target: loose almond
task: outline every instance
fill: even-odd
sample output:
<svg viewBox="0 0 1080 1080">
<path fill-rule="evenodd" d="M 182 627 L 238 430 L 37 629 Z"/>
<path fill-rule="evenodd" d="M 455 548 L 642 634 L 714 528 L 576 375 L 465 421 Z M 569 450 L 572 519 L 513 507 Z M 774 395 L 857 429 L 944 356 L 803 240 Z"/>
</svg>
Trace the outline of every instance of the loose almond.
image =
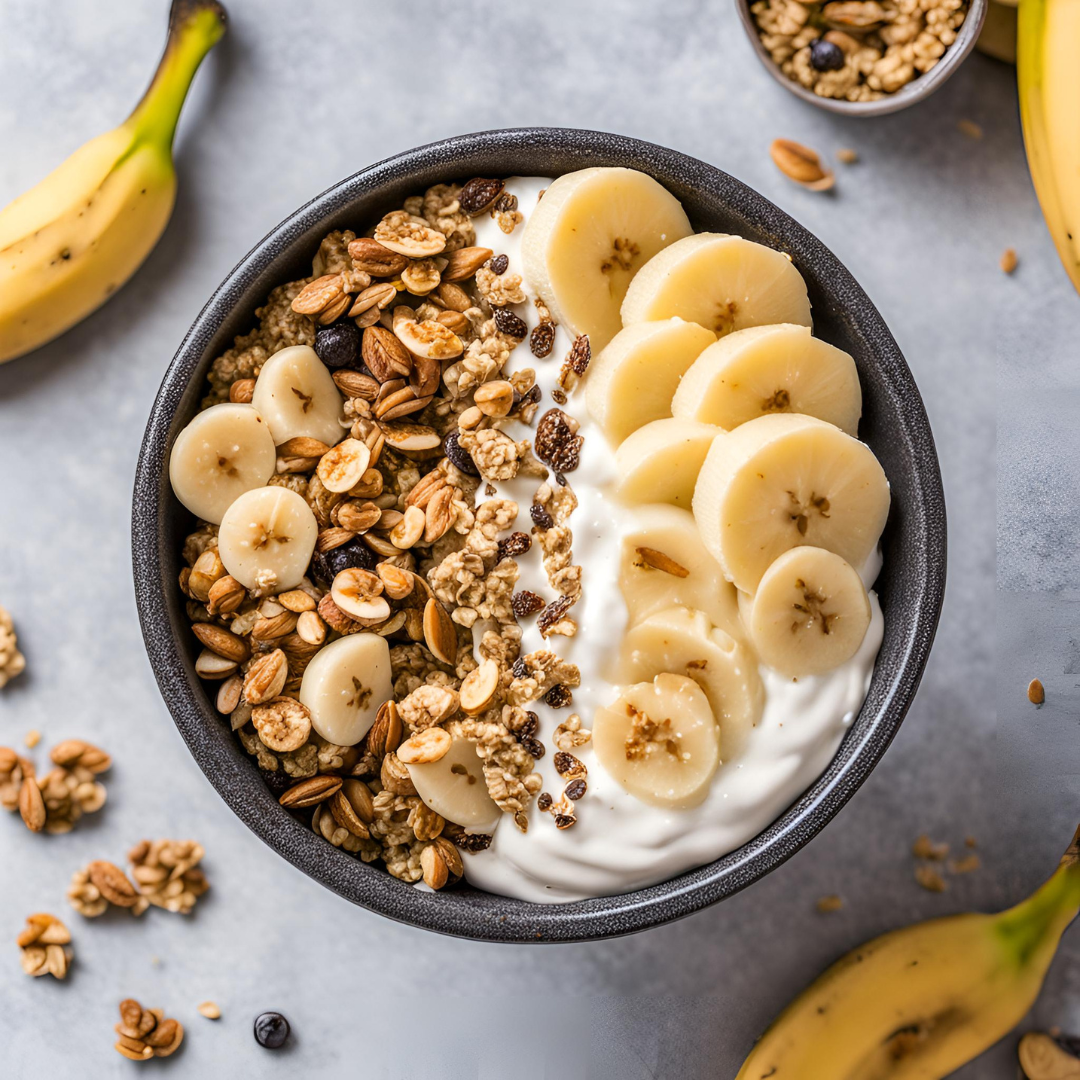
<svg viewBox="0 0 1080 1080">
<path fill-rule="evenodd" d="M 379 382 L 383 383 L 396 378 L 407 377 L 411 370 L 411 359 L 407 350 L 393 333 L 381 326 L 371 326 L 364 330 L 362 341 L 362 356 L 365 364 Z"/>
<path fill-rule="evenodd" d="M 90 881 L 108 902 L 121 907 L 133 907 L 139 899 L 139 893 L 121 870 L 112 863 L 102 860 L 98 860 L 90 863 L 87 869 Z"/>
<path fill-rule="evenodd" d="M 662 552 L 648 547 L 637 547 L 636 551 L 643 563 L 652 568 L 657 569 L 679 578 L 685 578 L 689 576 L 690 571 Z"/>
<path fill-rule="evenodd" d="M 428 648 L 437 659 L 452 666 L 456 663 L 458 648 L 456 625 L 437 599 L 433 597 L 427 603 L 424 610 L 423 623 L 424 638 Z"/>
<path fill-rule="evenodd" d="M 816 152 L 809 148 L 790 140 L 776 138 L 770 146 L 770 155 L 777 168 L 792 180 L 810 190 L 823 191 L 832 188 L 835 182 L 835 177 L 832 171 L 825 168 Z"/>
<path fill-rule="evenodd" d="M 34 832 L 39 832 L 45 825 L 47 814 L 41 790 L 36 780 L 31 777 L 26 777 L 23 781 L 19 791 L 18 802 L 19 811 L 23 821 L 27 828 Z"/>
<path fill-rule="evenodd" d="M 447 267 L 443 271 L 441 276 L 444 283 L 451 283 L 473 277 L 483 264 L 494 255 L 493 250 L 481 247 L 465 247 L 450 254 Z"/>
<path fill-rule="evenodd" d="M 340 777 L 324 774 L 306 779 L 294 785 L 281 795 L 279 804 L 289 809 L 299 809 L 313 806 L 333 796 L 343 785 Z"/>
<path fill-rule="evenodd" d="M 192 623 L 192 630 L 199 641 L 207 648 L 219 656 L 237 663 L 241 663 L 250 658 L 250 648 L 244 640 L 236 635 L 218 626 L 207 623 Z"/>
</svg>

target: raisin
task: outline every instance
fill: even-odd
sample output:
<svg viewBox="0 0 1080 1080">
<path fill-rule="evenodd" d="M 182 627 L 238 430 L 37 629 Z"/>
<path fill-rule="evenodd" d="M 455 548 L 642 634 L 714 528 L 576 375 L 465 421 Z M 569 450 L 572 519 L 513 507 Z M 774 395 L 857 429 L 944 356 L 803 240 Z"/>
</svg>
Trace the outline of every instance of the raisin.
<svg viewBox="0 0 1080 1080">
<path fill-rule="evenodd" d="M 291 787 L 294 781 L 283 769 L 272 771 L 259 770 L 267 786 L 275 797 L 279 797 L 287 790 Z"/>
<path fill-rule="evenodd" d="M 568 397 L 565 391 L 560 387 L 555 387 L 552 391 L 552 398 L 560 405 L 566 405 L 568 401 Z"/>
<path fill-rule="evenodd" d="M 522 739 L 520 742 L 524 749 L 535 759 L 539 760 L 544 756 L 546 751 L 544 745 L 536 739 Z"/>
<path fill-rule="evenodd" d="M 489 834 L 471 834 L 455 831 L 450 837 L 455 845 L 464 850 L 475 853 L 485 850 L 490 846 L 493 837 Z"/>
<path fill-rule="evenodd" d="M 533 503 L 530 507 L 530 515 L 536 526 L 543 530 L 548 530 L 554 526 L 554 521 L 551 515 L 543 505 L 538 503 Z"/>
<path fill-rule="evenodd" d="M 511 213 L 518 209 L 518 200 L 516 196 L 512 194 L 504 192 L 498 198 L 495 202 L 492 208 L 496 213 Z"/>
<path fill-rule="evenodd" d="M 511 602 L 512 611 L 517 618 L 524 618 L 532 615 L 542 610 L 545 605 L 544 600 L 532 591 L 524 590 L 513 595 Z"/>
<path fill-rule="evenodd" d="M 543 792 L 538 796 L 537 803 L 538 809 L 544 812 L 548 811 L 553 804 L 553 798 L 548 792 Z"/>
<path fill-rule="evenodd" d="M 555 334 L 555 327 L 550 323 L 542 323 L 534 327 L 530 336 L 530 348 L 534 356 L 538 358 L 544 358 L 550 355 L 554 344 Z"/>
<path fill-rule="evenodd" d="M 444 440 L 443 451 L 446 456 L 454 466 L 467 475 L 479 477 L 480 473 L 470 454 L 460 446 L 458 430 L 454 430 L 447 434 Z"/>
<path fill-rule="evenodd" d="M 567 706 L 571 704 L 573 699 L 571 690 L 564 684 L 557 684 L 551 688 L 545 696 L 546 703 L 552 708 L 559 709 Z"/>
<path fill-rule="evenodd" d="M 582 762 L 573 755 L 565 751 L 560 751 L 555 754 L 553 759 L 556 770 L 560 775 L 568 776 L 572 779 L 585 777 L 587 773 L 586 768 Z"/>
<path fill-rule="evenodd" d="M 579 800 L 587 791 L 587 784 L 585 780 L 581 779 L 575 779 L 568 784 L 564 790 L 564 793 L 568 799 L 575 801 Z"/>
<path fill-rule="evenodd" d="M 519 406 L 524 407 L 529 405 L 538 404 L 542 396 L 542 392 L 539 386 L 535 384 L 520 398 Z"/>
<path fill-rule="evenodd" d="M 576 434 L 576 424 L 572 425 L 569 417 L 559 409 L 549 409 L 539 421 L 534 442 L 534 449 L 537 457 L 559 474 L 569 472 L 577 468 L 580 463 L 580 453 L 584 440 L 581 435 Z"/>
<path fill-rule="evenodd" d="M 512 666 L 512 674 L 516 679 L 525 678 L 528 673 L 528 666 L 524 659 L 519 657 Z"/>
<path fill-rule="evenodd" d="M 526 323 L 517 315 L 506 307 L 496 307 L 493 316 L 498 330 L 510 337 L 520 341 L 527 337 L 528 331 Z"/>
<path fill-rule="evenodd" d="M 550 629 L 562 619 L 574 604 L 575 598 L 568 596 L 561 596 L 556 600 L 551 602 L 538 617 L 537 626 L 543 636 L 547 637 Z"/>
<path fill-rule="evenodd" d="M 583 376 L 591 360 L 591 348 L 588 334 L 583 334 L 576 338 L 568 355 L 563 365 L 568 368 L 577 376 Z"/>
<path fill-rule="evenodd" d="M 356 568 L 370 571 L 374 569 L 378 560 L 374 553 L 358 538 L 327 552 L 316 552 L 313 556 L 311 564 L 311 575 L 321 584 L 328 587 L 342 570 Z"/>
<path fill-rule="evenodd" d="M 471 216 L 476 216 L 492 206 L 503 192 L 504 182 L 500 179 L 491 179 L 476 177 L 467 182 L 462 188 L 459 194 L 459 204 L 462 211 Z"/>
<path fill-rule="evenodd" d="M 496 276 L 500 276 L 507 270 L 509 261 L 508 256 L 504 254 L 499 254 L 491 259 L 489 263 L 489 268 Z"/>
<path fill-rule="evenodd" d="M 516 738 L 520 741 L 535 738 L 537 732 L 539 727 L 539 717 L 534 711 L 526 711 L 527 718 L 518 730 L 514 732 Z"/>
<path fill-rule="evenodd" d="M 532 541 L 528 534 L 518 531 L 499 541 L 497 547 L 497 561 L 509 557 L 514 558 L 525 553 L 530 549 Z"/>
<path fill-rule="evenodd" d="M 572 827 L 576 822 L 576 817 L 572 815 L 567 815 L 559 814 L 555 816 L 555 821 L 556 827 L 562 830 Z"/>
</svg>

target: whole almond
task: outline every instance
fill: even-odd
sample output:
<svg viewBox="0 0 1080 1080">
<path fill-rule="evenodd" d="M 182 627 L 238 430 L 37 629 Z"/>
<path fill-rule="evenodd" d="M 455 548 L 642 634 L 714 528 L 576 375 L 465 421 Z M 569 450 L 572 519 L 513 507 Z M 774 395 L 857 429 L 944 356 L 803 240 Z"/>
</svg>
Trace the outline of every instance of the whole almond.
<svg viewBox="0 0 1080 1080">
<path fill-rule="evenodd" d="M 316 599 L 303 589 L 294 589 L 278 595 L 275 600 L 288 610 L 297 614 L 315 609 L 316 605 Z"/>
<path fill-rule="evenodd" d="M 416 733 L 398 747 L 397 756 L 405 765 L 430 763 L 440 760 L 449 750 L 453 741 L 449 733 L 442 728 L 433 726 Z"/>
<path fill-rule="evenodd" d="M 440 360 L 418 357 L 414 357 L 414 366 L 410 381 L 410 385 L 419 399 L 434 395 L 438 390 L 441 378 L 442 366 Z"/>
<path fill-rule="evenodd" d="M 283 689 L 289 674 L 288 662 L 282 649 L 277 649 L 259 657 L 253 661 L 246 674 L 243 686 L 243 697 L 250 705 L 259 705 L 279 696 Z"/>
<path fill-rule="evenodd" d="M 230 714 L 240 705 L 243 687 L 243 678 L 239 675 L 233 675 L 220 683 L 215 702 L 218 712 L 224 715 Z"/>
<path fill-rule="evenodd" d="M 144 1037 L 144 1041 L 149 1045 L 158 1049 L 168 1047 L 176 1037 L 179 1030 L 179 1024 L 175 1019 L 169 1018 L 157 1024 L 153 1030 Z"/>
<path fill-rule="evenodd" d="M 369 312 L 374 314 L 370 325 L 377 321 L 378 312 L 390 305 L 397 298 L 397 289 L 391 282 L 379 282 L 368 287 L 356 295 L 354 302 L 348 313 L 349 317 L 355 318 Z"/>
<path fill-rule="evenodd" d="M 463 313 L 475 306 L 467 292 L 459 286 L 444 280 L 434 292 L 433 297 L 447 309 L 459 313 Z"/>
<path fill-rule="evenodd" d="M 252 627 L 251 634 L 253 640 L 262 642 L 273 641 L 295 631 L 298 617 L 296 613 L 286 610 L 267 618 L 259 618 Z"/>
<path fill-rule="evenodd" d="M 189 593 L 197 599 L 205 602 L 208 598 L 210 590 L 214 583 L 226 575 L 225 569 L 216 551 L 209 550 L 202 553 L 196 561 L 191 570 L 187 583 Z"/>
<path fill-rule="evenodd" d="M 395 751 L 400 744 L 403 733 L 403 727 L 395 702 L 390 699 L 380 707 L 375 720 L 366 738 L 365 745 L 368 753 L 380 760 L 389 751 Z"/>
<path fill-rule="evenodd" d="M 47 815 L 42 793 L 37 781 L 30 777 L 26 777 L 23 781 L 19 792 L 18 803 L 20 814 L 27 828 L 34 832 L 39 832 L 44 827 Z"/>
<path fill-rule="evenodd" d="M 374 401 L 379 392 L 380 384 L 377 380 L 368 375 L 355 371 L 342 369 L 333 373 L 334 382 L 342 393 L 351 398 L 358 398 L 368 401 Z"/>
<path fill-rule="evenodd" d="M 115 865 L 106 861 L 98 860 L 90 863 L 87 869 L 90 881 L 101 893 L 104 898 L 114 905 L 127 908 L 134 906 L 138 900 L 139 894 L 123 872 Z"/>
<path fill-rule="evenodd" d="M 324 275 L 317 278 L 304 287 L 292 302 L 291 309 L 298 314 L 316 315 L 339 303 L 344 293 L 344 284 L 341 273 Z"/>
<path fill-rule="evenodd" d="M 424 883 L 433 890 L 438 890 L 444 887 L 449 879 L 449 871 L 447 863 L 440 850 L 433 842 L 424 848 L 421 853 L 421 866 Z"/>
<path fill-rule="evenodd" d="M 473 277 L 478 269 L 495 253 L 490 249 L 479 247 L 464 247 L 450 254 L 447 267 L 442 271 L 441 278 L 443 282 L 455 282 Z"/>
<path fill-rule="evenodd" d="M 250 657 L 250 648 L 244 640 L 231 632 L 212 624 L 206 623 L 192 623 L 192 630 L 195 635 L 204 646 L 219 656 L 237 663 L 242 663 Z"/>
<path fill-rule="evenodd" d="M 775 139 L 770 146 L 770 155 L 777 168 L 792 180 L 810 190 L 821 191 L 830 189 L 836 180 L 832 171 L 824 168 L 817 153 L 809 148 L 790 140 L 782 139 Z"/>
<path fill-rule="evenodd" d="M 299 436 L 288 439 L 277 447 L 278 455 L 284 457 L 322 457 L 330 448 L 327 444 L 316 439 L 304 436 Z"/>
<path fill-rule="evenodd" d="M 112 763 L 110 755 L 83 740 L 67 739 L 56 745 L 50 753 L 51 760 L 58 765 L 68 767 L 78 765 L 96 774 L 106 771 L 110 768 Z"/>
<path fill-rule="evenodd" d="M 381 326 L 374 325 L 364 329 L 362 341 L 362 355 L 364 362 L 376 379 L 382 382 L 401 377 L 407 377 L 411 370 L 411 359 L 408 351 L 392 332 Z"/>
<path fill-rule="evenodd" d="M 370 833 L 366 825 L 358 815 L 350 802 L 340 790 L 330 800 L 328 805 L 335 822 L 355 836 L 365 839 L 370 838 Z"/>
<path fill-rule="evenodd" d="M 252 400 L 256 380 L 251 378 L 235 380 L 230 386 L 229 393 L 229 400 L 233 403 L 250 403 Z"/>
<path fill-rule="evenodd" d="M 399 273 L 408 265 L 408 258 L 391 250 L 372 238 L 362 237 L 349 242 L 348 252 L 353 261 L 354 268 L 361 270 L 376 277 L 389 277 Z"/>
<path fill-rule="evenodd" d="M 289 809 L 299 809 L 313 806 L 333 796 L 343 785 L 340 777 L 324 774 L 306 779 L 288 789 L 279 799 L 280 805 Z"/>
<path fill-rule="evenodd" d="M 430 499 L 425 512 L 425 528 L 423 540 L 426 545 L 434 543 L 447 533 L 456 520 L 457 512 L 453 505 L 454 496 L 458 493 L 454 487 L 446 486 L 439 491 Z"/>
<path fill-rule="evenodd" d="M 375 813 L 372 793 L 366 784 L 359 780 L 350 778 L 343 781 L 341 792 L 361 821 L 366 824 L 370 824 L 374 819 Z"/>
<path fill-rule="evenodd" d="M 333 527 L 320 530 L 316 542 L 316 550 L 321 553 L 333 550 L 349 542 L 356 537 L 356 533 L 350 530 L 338 527 Z"/>
</svg>

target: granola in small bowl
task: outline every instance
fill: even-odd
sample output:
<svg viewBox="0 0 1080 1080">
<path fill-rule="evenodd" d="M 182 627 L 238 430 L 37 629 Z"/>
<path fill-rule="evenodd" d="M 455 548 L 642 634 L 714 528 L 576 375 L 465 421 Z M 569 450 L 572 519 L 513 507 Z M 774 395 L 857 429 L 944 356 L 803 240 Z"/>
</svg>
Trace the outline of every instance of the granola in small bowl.
<svg viewBox="0 0 1080 1080">
<path fill-rule="evenodd" d="M 465 879 L 490 891 L 546 903 L 628 891 L 702 864 L 751 838 L 821 772 L 865 695 L 881 634 L 881 614 L 871 592 L 889 488 L 873 455 L 856 437 L 862 399 L 852 357 L 812 337 L 805 282 L 786 255 L 733 235 L 694 232 L 679 202 L 650 176 L 627 169 L 588 169 L 556 179 L 480 177 L 435 185 L 380 217 L 325 236 L 307 277 L 273 289 L 256 326 L 212 363 L 202 409 L 175 441 L 169 466 L 174 493 L 198 519 L 185 540 L 179 581 L 198 654 L 195 665 L 220 713 L 284 807 L 335 848 L 437 891 Z M 750 365 L 735 393 L 714 371 Z M 797 627 L 778 628 L 793 603 L 804 610 Z M 780 362 L 794 349 L 805 361 L 797 372 Z M 807 714 L 801 733 L 783 719 Z M 747 497 L 748 476 L 766 481 Z M 802 469 L 806 454 L 828 467 Z M 733 510 L 741 499 L 761 514 Z"/>
</svg>

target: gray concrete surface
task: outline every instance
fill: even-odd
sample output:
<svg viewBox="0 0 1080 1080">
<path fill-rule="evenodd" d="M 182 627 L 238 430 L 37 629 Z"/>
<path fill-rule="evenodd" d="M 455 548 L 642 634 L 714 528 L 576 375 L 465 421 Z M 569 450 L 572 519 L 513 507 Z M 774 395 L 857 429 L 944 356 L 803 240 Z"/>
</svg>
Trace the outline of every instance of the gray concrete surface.
<svg viewBox="0 0 1080 1080">
<path fill-rule="evenodd" d="M 905 113 L 864 123 L 834 118 L 797 101 L 760 70 L 728 0 L 497 5 L 471 0 L 448 5 L 228 0 L 234 28 L 201 73 L 178 138 L 180 193 L 173 223 L 141 273 L 99 313 L 43 350 L 0 369 L 0 601 L 15 613 L 30 669 L 0 697 L 0 743 L 17 744 L 31 727 L 44 733 L 37 757 L 62 736 L 86 736 L 115 754 L 108 807 L 67 837 L 33 837 L 13 818 L 0 821 L 0 1064 L 4 1077 L 126 1076 L 133 1067 L 110 1050 L 117 1000 L 134 994 L 188 1024 L 187 1044 L 163 1069 L 176 1076 L 596 1077 L 729 1078 L 768 1019 L 828 961 L 870 935 L 913 920 L 974 907 L 992 910 L 1020 899 L 1052 869 L 1077 820 L 1077 502 L 1080 303 L 1061 270 L 1041 221 L 1023 160 L 1012 69 L 976 55 L 933 100 Z M 949 589 L 938 641 L 915 706 L 882 766 L 820 838 L 766 880 L 709 912 L 627 940 L 527 950 L 447 940 L 387 922 L 349 905 L 303 877 L 245 832 L 192 763 L 159 697 L 141 645 L 131 584 L 128 538 L 130 488 L 143 424 L 167 360 L 214 285 L 253 243 L 292 209 L 342 176 L 398 150 L 463 131 L 526 123 L 599 127 L 665 143 L 729 170 L 787 209 L 837 251 L 881 308 L 914 369 L 937 435 L 950 511 Z M 0 0 L 0 204 L 32 184 L 79 143 L 119 121 L 141 93 L 163 39 L 165 1 Z M 140 836 L 198 837 L 214 889 L 188 920 L 154 910 L 137 923 L 119 912 L 90 924 L 69 911 L 62 896 L 71 871 L 94 857 L 118 859 Z M 24 978 L 11 940 L 31 910 L 61 913 L 74 930 L 77 964 L 67 984 Z M 766 153 L 773 136 L 797 138 L 830 156 L 841 146 L 859 151 L 831 195 L 805 193 L 776 172 Z M 974 834 L 985 865 L 934 896 L 913 883 L 909 845 L 920 831 L 958 845 Z M 1080 936 L 1075 931 L 1056 962 L 1030 1022 L 1080 1030 Z M 252 1043 L 250 1018 L 264 1007 L 282 1008 L 295 1024 L 292 1049 L 275 1057 Z M 1012 1038 L 958 1074 L 968 1080 L 1012 1080 Z M 1048 686 L 1047 706 L 1032 710 L 1023 689 L 1036 673 Z M 843 911 L 823 918 L 813 901 L 835 891 L 846 898 Z M 997 262 L 1004 247 L 1016 247 L 1021 267 L 1007 278 Z M 216 1025 L 194 1012 L 209 997 L 224 1011 Z M 983 126 L 981 141 L 958 131 L 962 118 Z"/>
</svg>

